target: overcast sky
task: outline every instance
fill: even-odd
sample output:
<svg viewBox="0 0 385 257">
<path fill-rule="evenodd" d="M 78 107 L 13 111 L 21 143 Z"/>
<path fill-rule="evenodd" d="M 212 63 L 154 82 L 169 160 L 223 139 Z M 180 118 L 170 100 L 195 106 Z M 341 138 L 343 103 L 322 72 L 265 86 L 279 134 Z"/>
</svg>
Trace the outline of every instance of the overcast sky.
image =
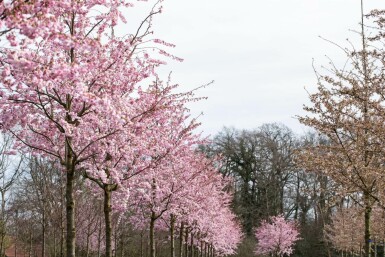
<svg viewBox="0 0 385 257">
<path fill-rule="evenodd" d="M 347 45 L 346 37 L 356 41 L 357 37 L 351 30 L 359 30 L 360 14 L 360 0 L 239 0 L 235 1 L 225 0 L 165 0 L 163 14 L 155 18 L 154 25 L 155 37 L 171 42 L 178 46 L 170 52 L 185 59 L 182 63 L 170 61 L 163 71 L 173 71 L 173 80 L 187 90 L 214 80 L 214 84 L 200 91 L 200 95 L 207 96 L 207 100 L 190 106 L 193 115 L 204 114 L 200 119 L 202 123 L 201 129 L 205 135 L 217 133 L 224 126 L 233 126 L 240 129 L 253 129 L 265 123 L 276 122 L 284 123 L 297 133 L 302 133 L 304 129 L 295 118 L 295 115 L 303 114 L 302 105 L 308 102 L 308 97 L 304 88 L 311 92 L 317 87 L 312 65 L 313 57 L 317 67 L 328 63 L 327 55 L 338 63 L 345 60 L 340 50 L 318 37 L 321 36 L 342 45 Z M 385 8 L 385 0 L 366 0 L 364 9 L 366 13 L 374 8 Z M 140 8 L 146 10 L 151 6 L 147 3 L 142 3 Z"/>
</svg>

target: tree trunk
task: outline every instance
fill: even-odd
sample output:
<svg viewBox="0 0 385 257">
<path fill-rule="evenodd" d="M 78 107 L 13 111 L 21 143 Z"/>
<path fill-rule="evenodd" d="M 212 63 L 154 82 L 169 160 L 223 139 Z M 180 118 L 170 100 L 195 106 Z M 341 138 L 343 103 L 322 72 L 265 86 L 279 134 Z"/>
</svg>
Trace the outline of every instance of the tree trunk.
<svg viewBox="0 0 385 257">
<path fill-rule="evenodd" d="M 180 247 L 179 252 L 179 257 L 183 257 L 183 236 L 184 228 L 184 224 L 185 223 L 181 222 L 180 233 L 179 243 Z"/>
<path fill-rule="evenodd" d="M 141 238 L 140 251 L 140 257 L 143 257 L 143 231 L 141 234 Z"/>
<path fill-rule="evenodd" d="M 175 248 L 174 231 L 175 221 L 175 217 L 172 213 L 170 216 L 170 239 L 171 257 L 175 257 Z"/>
<path fill-rule="evenodd" d="M 0 252 L 1 256 L 4 256 L 5 252 L 5 248 L 4 244 L 6 232 L 5 211 L 5 191 L 3 190 L 1 190 L 1 237 L 0 248 Z"/>
<path fill-rule="evenodd" d="M 61 232 L 60 239 L 60 257 L 64 257 L 64 250 L 65 252 L 64 248 L 65 248 L 64 246 L 65 242 L 64 227 L 64 223 L 63 225 L 64 221 L 62 219 L 61 221 L 61 229 L 60 234 Z"/>
<path fill-rule="evenodd" d="M 68 257 L 75 257 L 75 212 L 74 187 L 74 168 L 72 164 L 72 155 L 68 146 L 66 148 L 67 152 L 66 161 L 66 172 L 67 177 L 66 186 L 66 215 L 67 221 L 66 225 L 67 225 L 66 255 Z"/>
<path fill-rule="evenodd" d="M 65 245 L 64 247 L 65 241 L 65 235 L 64 233 L 65 231 L 64 226 L 65 228 L 64 221 L 64 205 L 65 207 L 64 200 L 64 195 L 63 190 L 62 192 L 63 187 L 60 187 L 61 191 L 61 199 L 60 220 L 60 251 L 59 255 L 60 257 L 64 257 Z"/>
<path fill-rule="evenodd" d="M 190 256 L 193 257 L 194 257 L 194 235 L 195 234 L 191 233 L 191 241 L 190 245 L 191 244 L 190 249 L 191 253 L 190 251 Z"/>
<path fill-rule="evenodd" d="M 43 198 L 42 205 L 43 203 L 42 220 L 42 247 L 41 251 L 42 249 L 41 255 L 42 253 L 42 257 L 45 257 L 45 249 L 46 233 L 46 225 L 45 208 L 45 201 Z"/>
<path fill-rule="evenodd" d="M 104 203 L 105 233 L 106 236 L 105 241 L 105 257 L 112 257 L 112 233 L 111 214 L 111 192 L 108 187 L 108 185 L 107 185 L 103 188 L 104 190 Z"/>
<path fill-rule="evenodd" d="M 204 243 L 205 247 L 205 252 L 204 256 L 207 257 L 208 257 L 208 246 L 207 242 Z"/>
<path fill-rule="evenodd" d="M 156 220 L 155 212 L 152 212 L 151 216 L 150 227 L 150 257 L 155 257 L 156 255 L 154 235 L 155 220 Z"/>
<path fill-rule="evenodd" d="M 371 257 L 371 247 L 372 243 L 371 242 L 371 232 L 370 228 L 372 207 L 371 206 L 370 196 L 368 193 L 364 192 L 365 210 L 365 215 L 364 213 L 365 221 L 365 237 L 364 235 L 365 241 L 364 251 L 365 253 L 365 257 Z"/>
<path fill-rule="evenodd" d="M 190 256 L 188 254 L 188 227 L 186 227 L 185 232 L 185 257 L 186 257 Z"/>
<path fill-rule="evenodd" d="M 204 243 L 205 242 L 201 241 L 200 252 L 200 257 L 203 257 L 204 247 Z"/>
</svg>

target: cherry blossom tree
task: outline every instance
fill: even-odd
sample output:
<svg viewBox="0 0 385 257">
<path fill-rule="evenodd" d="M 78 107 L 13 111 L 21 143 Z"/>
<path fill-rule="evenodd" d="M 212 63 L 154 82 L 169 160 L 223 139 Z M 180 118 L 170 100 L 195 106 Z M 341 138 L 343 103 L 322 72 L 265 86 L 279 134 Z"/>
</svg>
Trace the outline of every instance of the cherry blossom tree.
<svg viewBox="0 0 385 257">
<path fill-rule="evenodd" d="M 365 251 L 365 256 L 370 257 L 371 253 L 372 236 L 371 227 L 373 206 L 379 202 L 384 203 L 384 195 L 382 189 L 385 181 L 384 156 L 384 134 L 385 130 L 384 121 L 384 87 L 385 83 L 383 73 L 384 68 L 383 51 L 378 51 L 378 45 L 383 46 L 382 28 L 384 15 L 380 12 L 373 12 L 373 18 L 378 21 L 379 35 L 371 39 L 367 37 L 364 25 L 364 15 L 362 14 L 360 38 L 362 42 L 360 49 L 340 47 L 346 56 L 347 61 L 345 66 L 340 68 L 331 62 L 329 70 L 323 74 L 316 73 L 318 80 L 316 93 L 310 94 L 311 105 L 305 106 L 306 115 L 299 118 L 301 123 L 313 128 L 328 139 L 328 144 L 306 147 L 301 151 L 297 164 L 309 171 L 316 171 L 331 178 L 339 187 L 339 193 L 343 195 L 354 194 L 357 202 L 362 203 L 365 207 L 364 217 Z M 373 23 L 373 28 L 377 26 Z"/>
<path fill-rule="evenodd" d="M 262 221 L 261 225 L 257 229 L 255 234 L 258 241 L 256 251 L 257 254 L 272 254 L 276 256 L 290 255 L 293 251 L 292 247 L 296 241 L 300 240 L 298 230 L 295 223 L 291 221 L 286 221 L 282 215 L 277 216 L 270 217 L 270 221 Z"/>
<path fill-rule="evenodd" d="M 66 176 L 66 213 L 67 229 L 66 252 L 68 257 L 75 257 L 75 205 L 74 184 L 80 173 L 100 187 L 104 193 L 105 233 L 105 245 L 106 257 L 112 256 L 111 227 L 111 209 L 121 211 L 125 209 L 131 189 L 144 195 L 139 203 L 148 209 L 151 217 L 165 214 L 173 217 L 173 221 L 185 222 L 187 232 L 206 241 L 213 253 L 214 249 L 219 253 L 227 254 L 233 252 L 240 239 L 240 232 L 234 216 L 229 210 L 229 198 L 225 195 L 219 174 L 213 167 L 206 169 L 211 161 L 202 161 L 204 156 L 194 153 L 193 146 L 201 142 L 190 133 L 198 125 L 195 120 L 188 122 L 186 102 L 195 101 L 192 92 L 178 94 L 174 93 L 177 85 L 163 84 L 156 73 L 156 68 L 165 63 L 159 56 L 181 60 L 161 49 L 155 58 L 147 49 L 155 44 L 170 48 L 174 45 L 150 37 L 152 17 L 161 11 L 160 0 L 132 34 L 116 36 L 114 29 L 119 23 L 124 23 L 123 9 L 134 6 L 130 1 L 106 0 L 108 1 L 88 0 L 80 1 L 67 0 L 63 1 L 15 1 L 0 4 L 0 30 L 6 45 L 0 51 L 1 88 L 0 93 L 0 117 L 2 129 L 11 133 L 17 140 L 16 149 L 56 160 L 61 164 Z M 88 237 L 93 237 L 95 228 L 87 225 L 85 230 Z M 230 234 L 233 228 L 234 232 L 228 245 L 223 234 Z M 208 217 L 219 221 L 214 225 L 210 223 Z M 151 218 L 153 229 L 157 219 Z M 204 195 L 212 194 L 205 202 Z M 191 235 L 191 247 L 195 243 Z"/>
<path fill-rule="evenodd" d="M 149 126 L 142 121 L 144 114 L 152 113 L 159 100 L 160 92 L 168 92 L 175 87 L 165 89 L 158 86 L 155 68 L 165 62 L 150 57 L 146 51 L 140 48 L 146 36 L 150 35 L 152 16 L 160 12 L 160 7 L 154 8 L 133 33 L 116 38 L 113 28 L 120 22 L 126 22 L 121 10 L 134 6 L 128 1 L 56 1 L 46 2 L 34 1 L 30 2 L 18 1 L 3 3 L 0 10 L 3 18 L 0 25 L 9 43 L 1 49 L 1 84 L 0 115 L 3 129 L 9 131 L 17 139 L 16 148 L 55 159 L 61 163 L 66 173 L 67 256 L 75 256 L 75 205 L 73 191 L 76 172 L 87 170 L 89 177 L 102 180 L 108 187 L 107 192 L 115 188 L 107 179 L 116 182 L 121 178 L 117 167 L 107 169 L 100 167 L 106 164 L 129 163 L 133 156 L 152 156 L 133 148 L 121 147 L 136 138 L 140 130 Z M 151 76 L 156 81 L 151 85 L 140 88 L 140 82 Z M 159 39 L 149 40 L 154 43 L 173 46 Z M 169 57 L 173 57 L 161 49 L 160 53 Z M 154 120 L 158 120 L 157 116 L 152 116 Z"/>
<path fill-rule="evenodd" d="M 138 185 L 132 193 L 132 198 L 136 199 L 136 203 L 131 221 L 139 229 L 149 227 L 150 248 L 151 256 L 155 256 L 155 230 L 170 231 L 171 256 L 175 256 L 175 243 L 176 231 L 179 230 L 180 251 L 179 256 L 184 252 L 185 256 L 199 248 L 202 253 L 204 244 L 219 255 L 233 254 L 241 238 L 241 231 L 234 214 L 229 210 L 230 197 L 224 190 L 226 182 L 214 166 L 215 159 L 209 159 L 204 155 L 196 151 L 192 146 L 197 143 L 193 137 L 190 143 L 180 145 L 169 157 L 164 159 L 157 167 L 134 180 L 131 182 Z"/>
</svg>

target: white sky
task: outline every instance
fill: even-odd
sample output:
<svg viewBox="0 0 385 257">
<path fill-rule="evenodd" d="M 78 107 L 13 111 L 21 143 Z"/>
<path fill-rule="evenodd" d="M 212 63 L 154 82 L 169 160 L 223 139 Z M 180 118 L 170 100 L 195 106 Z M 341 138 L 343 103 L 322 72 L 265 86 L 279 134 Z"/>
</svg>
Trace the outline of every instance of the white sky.
<svg viewBox="0 0 385 257">
<path fill-rule="evenodd" d="M 208 96 L 208 100 L 191 105 L 192 115 L 204 114 L 200 119 L 202 123 L 201 129 L 205 135 L 217 133 L 224 126 L 233 126 L 237 128 L 252 129 L 269 122 L 282 122 L 298 133 L 302 133 L 304 129 L 293 116 L 303 114 L 302 105 L 309 102 L 304 86 L 310 93 L 317 87 L 311 59 L 315 59 L 316 66 L 327 65 L 328 60 L 325 55 L 329 56 L 337 63 L 345 60 L 340 50 L 318 37 L 321 36 L 347 47 L 346 37 L 356 41 L 357 37 L 350 29 L 359 30 L 360 14 L 360 0 L 240 0 L 236 1 L 224 0 L 164 0 L 164 13 L 155 18 L 154 25 L 155 37 L 171 42 L 178 46 L 170 52 L 186 60 L 181 63 L 171 61 L 163 70 L 166 72 L 173 71 L 173 82 L 181 84 L 182 88 L 187 90 L 214 80 L 214 84 L 200 91 L 200 95 Z M 373 8 L 385 8 L 385 0 L 366 0 L 364 9 L 366 13 Z M 150 8 L 150 3 L 139 3 L 139 7 L 146 11 Z"/>
</svg>

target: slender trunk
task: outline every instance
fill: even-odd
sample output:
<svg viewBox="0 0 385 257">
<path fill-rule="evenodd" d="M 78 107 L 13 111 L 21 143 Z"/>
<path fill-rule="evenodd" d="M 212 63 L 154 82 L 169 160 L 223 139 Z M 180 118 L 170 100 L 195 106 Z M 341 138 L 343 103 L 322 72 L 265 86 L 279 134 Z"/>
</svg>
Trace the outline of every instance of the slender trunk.
<svg viewBox="0 0 385 257">
<path fill-rule="evenodd" d="M 296 184 L 296 200 L 294 212 L 294 219 L 297 220 L 298 218 L 299 204 L 300 200 L 299 202 L 300 190 L 300 182 L 299 173 L 298 170 L 296 174 L 297 179 Z"/>
<path fill-rule="evenodd" d="M 378 242 L 374 241 L 374 257 L 375 257 L 379 256 L 377 254 L 377 243 Z"/>
<path fill-rule="evenodd" d="M 65 248 L 64 246 L 65 242 L 64 227 L 64 223 L 63 225 L 64 220 L 60 221 L 62 222 L 61 227 L 60 243 L 60 257 L 64 257 L 64 250 L 65 252 L 64 248 Z"/>
<path fill-rule="evenodd" d="M 45 250 L 46 228 L 45 210 L 45 202 L 43 199 L 43 203 L 42 220 L 42 254 L 41 252 L 42 256 L 43 257 L 45 257 Z"/>
<path fill-rule="evenodd" d="M 64 236 L 65 231 L 64 226 L 65 228 L 64 221 L 64 205 L 65 207 L 64 201 L 64 197 L 63 190 L 62 192 L 63 187 L 61 187 L 61 200 L 60 217 L 60 251 L 59 255 L 60 257 L 64 257 L 64 252 L 65 246 L 64 248 L 65 240 L 65 234 Z"/>
<path fill-rule="evenodd" d="M 188 254 L 188 227 L 186 227 L 185 232 L 185 257 L 186 257 L 190 256 Z"/>
<path fill-rule="evenodd" d="M 143 257 L 143 233 L 142 231 L 141 236 L 140 251 L 140 257 Z"/>
<path fill-rule="evenodd" d="M 175 248 L 174 231 L 175 221 L 175 217 L 172 213 L 170 216 L 170 239 L 171 243 L 170 241 L 171 246 L 170 244 L 171 250 L 171 257 L 175 257 Z"/>
<path fill-rule="evenodd" d="M 5 191 L 3 190 L 1 190 L 1 227 L 1 237 L 0 248 L 0 252 L 1 256 L 4 256 L 5 250 L 4 244 L 6 232 L 5 211 Z"/>
<path fill-rule="evenodd" d="M 184 228 L 184 224 L 185 223 L 181 222 L 180 233 L 179 243 L 180 247 L 179 252 L 179 257 L 183 257 L 183 236 Z"/>
<path fill-rule="evenodd" d="M 190 248 L 191 254 L 190 252 L 191 257 L 194 257 L 194 235 L 195 234 L 191 233 L 191 241 L 190 245 L 191 244 Z"/>
<path fill-rule="evenodd" d="M 105 257 L 112 257 L 112 233 L 111 214 L 111 192 L 108 187 L 108 185 L 107 184 L 104 188 L 104 208 L 105 228 L 105 237 L 106 235 L 105 242 Z"/>
<path fill-rule="evenodd" d="M 155 213 L 156 212 L 152 212 L 151 216 L 150 227 L 150 257 L 155 257 L 156 255 L 154 235 L 155 223 L 156 218 Z"/>
<path fill-rule="evenodd" d="M 200 257 L 203 257 L 204 246 L 204 242 L 202 241 L 201 240 L 200 249 Z"/>
<path fill-rule="evenodd" d="M 75 211 L 74 188 L 74 170 L 72 164 L 72 154 L 69 154 L 70 150 L 68 148 L 67 153 L 67 165 L 66 170 L 67 170 L 66 193 L 66 207 L 67 227 L 66 250 L 66 257 L 75 257 Z"/>
<path fill-rule="evenodd" d="M 371 206 L 370 196 L 369 194 L 365 192 L 364 194 L 365 208 L 365 215 L 364 213 L 365 219 L 365 237 L 364 235 L 365 241 L 364 251 L 365 253 L 365 257 L 371 257 L 371 232 L 370 228 L 372 207 Z"/>
<path fill-rule="evenodd" d="M 212 257 L 213 255 L 213 247 L 214 246 L 210 245 L 210 255 L 208 256 Z"/>
</svg>

